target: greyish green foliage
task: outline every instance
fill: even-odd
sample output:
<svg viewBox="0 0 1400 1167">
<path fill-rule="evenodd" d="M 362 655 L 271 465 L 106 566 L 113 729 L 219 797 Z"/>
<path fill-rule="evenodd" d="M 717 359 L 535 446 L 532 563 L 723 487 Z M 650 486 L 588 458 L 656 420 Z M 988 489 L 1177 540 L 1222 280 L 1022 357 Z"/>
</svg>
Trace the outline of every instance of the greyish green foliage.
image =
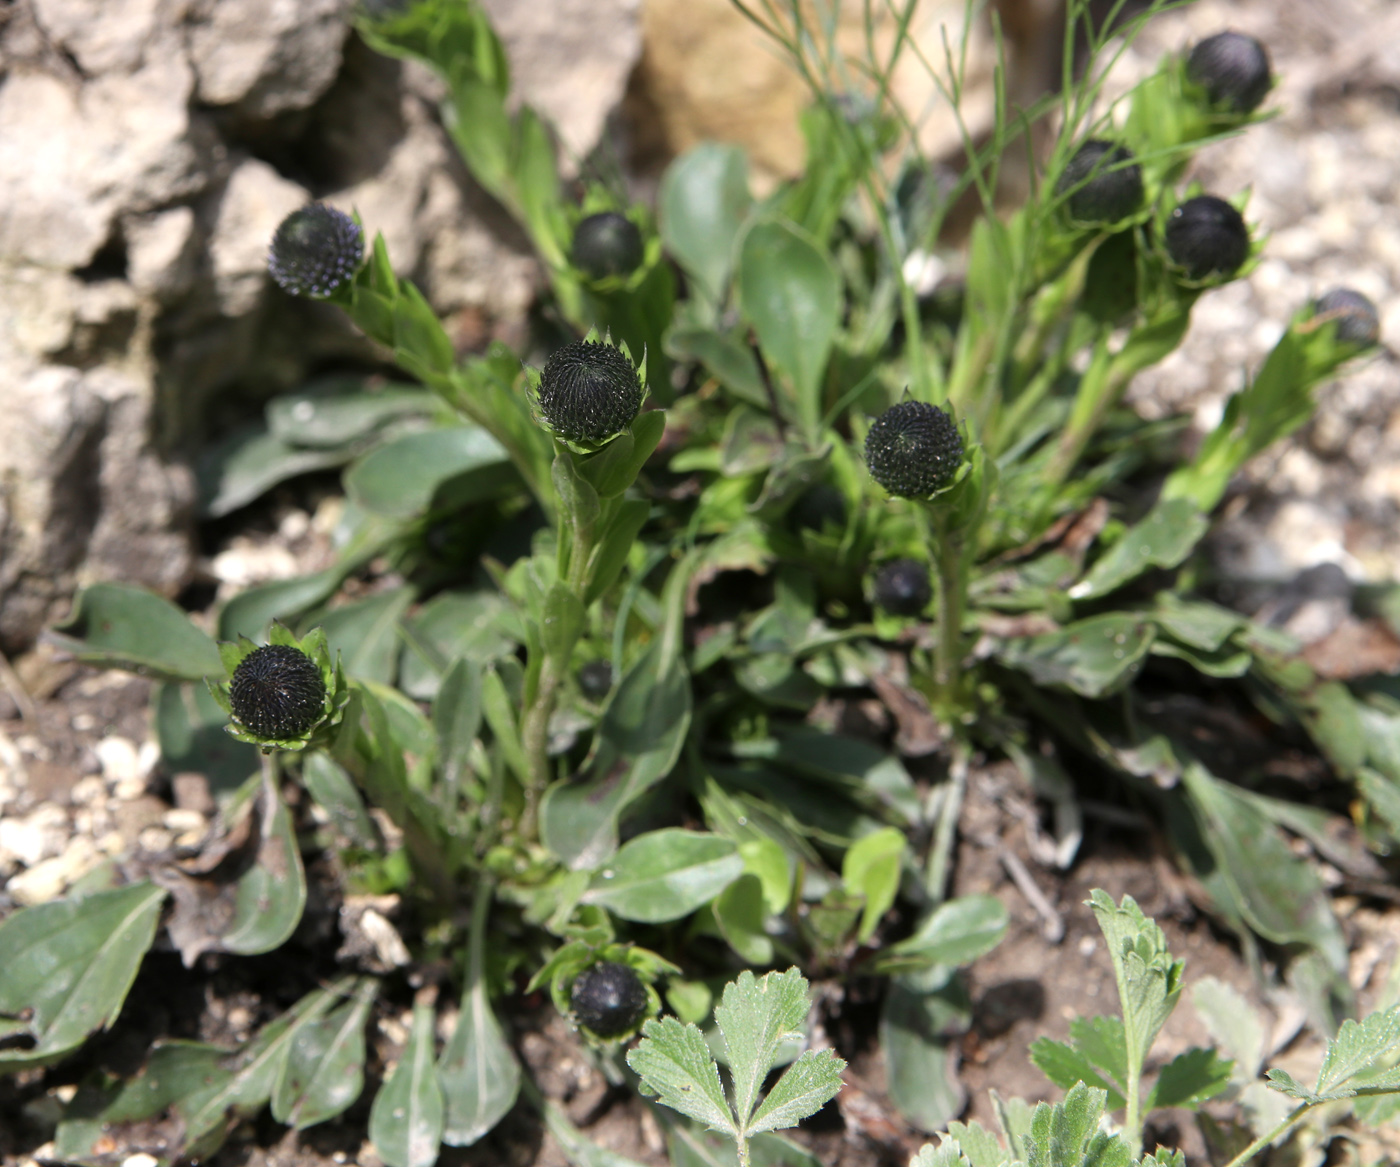
<svg viewBox="0 0 1400 1167">
<path fill-rule="evenodd" d="M 734 0 L 811 86 L 804 173 L 757 199 L 740 149 L 703 143 L 667 167 L 654 211 L 633 204 L 597 157 L 565 185 L 549 128 L 511 89 L 509 61 L 477 0 L 376 0 L 354 18 L 366 44 L 440 75 L 445 125 L 475 181 L 521 226 L 547 273 L 547 336 L 465 357 L 370 222 L 301 210 L 282 231 L 273 275 L 343 311 L 383 358 L 374 374 L 320 378 L 201 459 L 201 514 L 223 519 L 309 471 L 342 471 L 335 562 L 310 575 L 249 588 L 216 611 L 217 641 L 170 602 L 115 583 L 86 588 L 52 639 L 76 658 L 157 678 L 153 720 L 167 769 L 205 773 L 219 809 L 208 839 L 184 853 L 102 868 L 64 900 L 14 912 L 0 928 L 0 1068 L 32 1068 L 69 1055 L 114 1018 L 161 924 L 187 964 L 281 950 L 304 973 L 308 860 L 356 893 L 398 896 L 402 936 L 381 916 L 373 958 L 343 950 L 344 979 L 316 988 L 236 1050 L 188 1041 L 157 1043 L 134 1079 L 87 1079 L 57 1130 L 58 1155 L 96 1165 L 101 1131 L 183 1130 L 151 1152 L 164 1162 L 208 1155 L 260 1108 L 299 1129 L 342 1115 L 362 1094 L 371 1015 L 413 1008 L 403 1047 L 369 1107 L 369 1137 L 393 1167 L 430 1167 L 441 1145 L 475 1145 L 523 1098 L 581 1167 L 622 1167 L 542 1098 L 517 1059 L 502 1002 L 523 982 L 548 992 L 603 1070 L 621 1082 L 620 1045 L 645 1031 L 629 1062 L 674 1114 L 658 1111 L 676 1164 L 754 1163 L 805 1162 L 776 1132 L 814 1112 L 840 1088 L 840 1058 L 808 1049 L 762 1098 L 763 1078 L 808 1024 L 807 980 L 879 986 L 878 1036 L 890 1101 L 911 1125 L 950 1134 L 922 1163 L 982 1166 L 1134 1163 L 1146 1113 L 1240 1091 L 1254 1117 L 1271 1112 L 1246 1023 L 1219 1037 L 1236 1061 L 1192 1049 L 1151 1074 L 1149 1050 L 1182 992 L 1182 968 L 1135 904 L 1094 897 L 1120 989 L 1121 1015 L 1075 1021 L 1068 1042 L 1037 1042 L 1035 1059 L 1069 1094 L 1053 1107 L 997 1101 L 1003 1137 L 953 1123 L 966 1098 L 952 1066 L 973 1009 L 960 969 L 999 943 L 1010 917 L 997 897 L 948 895 L 961 809 L 975 767 L 1005 761 L 1054 812 L 1043 861 L 1067 868 L 1084 836 L 1076 779 L 1094 770 L 1117 781 L 1243 946 L 1266 955 L 1323 1033 L 1352 1008 L 1345 937 L 1309 851 L 1364 879 L 1400 840 L 1400 700 L 1393 685 L 1323 675 L 1287 635 L 1201 595 L 1202 544 L 1240 466 L 1308 421 L 1319 385 L 1378 346 L 1378 313 L 1345 288 L 1300 307 L 1192 454 L 1180 440 L 1186 419 L 1146 422 L 1122 404 L 1134 377 L 1172 353 L 1216 287 L 1250 273 L 1265 245 L 1242 194 L 1182 183 L 1196 149 L 1268 117 L 1268 58 L 1236 39 L 1181 46 L 1120 100 L 1106 100 L 1105 77 L 1161 1 L 1132 16 L 1069 0 L 1064 49 L 1085 71 L 1062 93 L 968 130 L 955 181 L 917 145 L 922 111 L 900 106 L 894 71 L 919 65 L 961 118 L 968 43 L 916 44 L 913 1 L 844 0 L 893 34 L 878 54 L 852 61 L 805 4 Z M 1204 691 L 1234 726 L 1273 726 L 1258 753 L 1313 744 L 1352 797 L 1362 842 L 1339 844 L 1334 813 L 1261 793 L 1264 779 L 1180 713 Z M 1276 1075 L 1306 1115 L 1326 1105 L 1378 1122 L 1391 1102 L 1390 1013 L 1343 1026 L 1315 1088 Z M 233 674 L 269 642 L 315 664 L 305 718 L 234 717 Z M 1001 162 L 1052 112 L 1055 127 L 1025 203 L 997 208 Z M 575 1003 L 573 988 L 602 966 L 623 970 L 627 1026 Z M 969 191 L 982 207 L 963 251 L 945 245 L 944 220 Z M 1400 592 L 1377 589 L 1369 615 L 1400 631 Z M 702 1027 L 713 1018 L 728 1053 L 727 1092 Z M 599 360 L 603 377 L 563 377 L 570 353 Z M 873 706 L 889 730 L 844 729 Z M 952 277 L 930 290 L 921 276 L 940 264 Z M 326 241 L 327 261 L 287 253 Z M 404 983 L 438 985 L 409 1002 Z"/>
</svg>

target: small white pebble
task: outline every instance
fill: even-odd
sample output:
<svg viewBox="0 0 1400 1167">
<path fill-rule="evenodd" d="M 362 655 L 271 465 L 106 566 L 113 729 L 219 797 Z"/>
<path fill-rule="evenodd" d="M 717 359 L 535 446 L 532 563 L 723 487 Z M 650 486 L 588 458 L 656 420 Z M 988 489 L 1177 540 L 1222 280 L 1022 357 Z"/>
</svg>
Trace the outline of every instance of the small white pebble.
<svg viewBox="0 0 1400 1167">
<path fill-rule="evenodd" d="M 161 755 L 158 743 L 153 740 L 146 740 L 139 748 L 137 759 L 139 773 L 144 777 L 148 777 L 155 769 L 160 760 Z"/>
<path fill-rule="evenodd" d="M 62 855 L 45 861 L 11 878 L 6 889 L 11 898 L 21 906 L 32 906 L 58 898 L 72 883 L 86 874 L 102 860 L 102 856 L 91 839 L 85 836 L 79 836 L 73 839 Z"/>
<path fill-rule="evenodd" d="M 171 848 L 174 842 L 174 837 L 170 831 L 159 827 L 147 827 L 141 831 L 138 837 L 138 843 L 144 851 L 155 853 L 167 851 Z"/>
<path fill-rule="evenodd" d="M 194 810 L 177 808 L 166 811 L 161 818 L 164 826 L 177 833 L 196 831 L 203 831 L 207 825 L 207 821 L 202 813 Z"/>
<path fill-rule="evenodd" d="M 105 801 L 106 789 L 103 780 L 95 774 L 81 779 L 75 784 L 70 793 L 71 802 L 80 806 L 89 806 Z"/>
<path fill-rule="evenodd" d="M 142 1153 L 132 1154 L 122 1161 L 122 1167 L 159 1167 L 159 1160 L 147 1153 Z"/>
<path fill-rule="evenodd" d="M 96 717 L 86 711 L 75 715 L 72 719 L 71 724 L 73 729 L 78 732 L 83 733 L 89 732 L 96 728 L 98 722 Z"/>
<path fill-rule="evenodd" d="M 104 778 L 110 783 L 118 786 L 141 780 L 144 790 L 144 783 L 137 746 L 129 739 L 116 734 L 102 739 L 94 748 L 101 764 Z"/>
<path fill-rule="evenodd" d="M 126 849 L 126 842 L 120 831 L 109 831 L 101 836 L 97 841 L 98 848 L 108 857 L 116 858 L 122 855 Z"/>
</svg>

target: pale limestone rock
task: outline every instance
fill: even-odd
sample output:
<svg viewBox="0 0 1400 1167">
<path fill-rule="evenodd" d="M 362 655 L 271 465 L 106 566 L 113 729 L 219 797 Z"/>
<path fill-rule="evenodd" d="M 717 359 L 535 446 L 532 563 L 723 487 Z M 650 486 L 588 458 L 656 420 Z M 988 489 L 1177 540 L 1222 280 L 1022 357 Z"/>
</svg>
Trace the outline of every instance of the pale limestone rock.
<svg viewBox="0 0 1400 1167">
<path fill-rule="evenodd" d="M 483 6 L 510 54 L 513 95 L 533 106 L 559 132 L 562 170 L 568 175 L 601 138 L 607 117 L 615 110 L 642 49 L 640 14 L 642 0 L 553 0 L 548 4 L 522 3 L 518 0 L 483 0 Z"/>
<path fill-rule="evenodd" d="M 339 69 L 342 46 L 348 30 L 349 0 L 200 0 L 196 0 L 189 35 L 190 57 L 198 76 L 198 99 L 215 106 L 238 104 L 241 112 L 255 119 L 311 106 L 331 85 Z"/>
<path fill-rule="evenodd" d="M 58 898 L 75 882 L 87 874 L 103 860 L 104 856 L 91 838 L 79 835 L 71 840 L 62 854 L 28 869 L 10 879 L 5 890 L 16 903 L 22 906 L 32 906 Z"/>
<path fill-rule="evenodd" d="M 208 247 L 219 311 L 226 317 L 246 316 L 256 308 L 268 284 L 266 263 L 269 243 L 280 222 L 290 213 L 310 200 L 304 188 L 281 177 L 271 166 L 257 159 L 243 158 L 235 164 L 219 202 L 212 235 Z"/>
<path fill-rule="evenodd" d="M 121 70 L 132 71 L 140 65 L 147 45 L 154 37 L 163 19 L 167 24 L 178 17 L 185 4 L 179 0 L 33 0 L 34 17 L 50 39 L 68 52 L 87 76 Z"/>
<path fill-rule="evenodd" d="M 188 290 L 195 278 L 197 269 L 196 250 L 197 241 L 195 212 L 188 206 L 179 206 L 145 215 L 130 215 L 122 225 L 127 247 L 127 275 L 132 285 L 141 296 L 166 299 Z"/>
</svg>

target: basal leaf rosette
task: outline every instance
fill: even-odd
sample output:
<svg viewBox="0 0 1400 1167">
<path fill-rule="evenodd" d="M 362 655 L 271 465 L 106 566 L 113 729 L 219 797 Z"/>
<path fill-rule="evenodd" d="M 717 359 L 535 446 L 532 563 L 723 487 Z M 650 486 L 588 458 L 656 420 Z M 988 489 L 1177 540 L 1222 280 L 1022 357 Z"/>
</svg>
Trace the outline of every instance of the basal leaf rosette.
<svg viewBox="0 0 1400 1167">
<path fill-rule="evenodd" d="M 541 371 L 527 367 L 527 391 L 535 419 L 543 428 L 581 453 L 595 452 L 629 429 L 646 399 L 646 358 L 637 367 L 626 344 L 614 345 L 610 337 L 600 340 L 596 331 L 592 329 L 584 339 L 564 346 L 550 357 Z"/>
<path fill-rule="evenodd" d="M 218 647 L 230 679 L 222 682 L 207 681 L 211 694 L 232 719 L 225 731 L 238 740 L 258 746 L 266 753 L 276 750 L 299 751 L 325 737 L 341 721 L 351 693 L 338 659 L 332 663 L 324 632 L 318 627 L 300 639 L 280 624 L 273 624 L 267 645 L 260 646 L 243 636 L 236 642 L 223 642 Z"/>
</svg>

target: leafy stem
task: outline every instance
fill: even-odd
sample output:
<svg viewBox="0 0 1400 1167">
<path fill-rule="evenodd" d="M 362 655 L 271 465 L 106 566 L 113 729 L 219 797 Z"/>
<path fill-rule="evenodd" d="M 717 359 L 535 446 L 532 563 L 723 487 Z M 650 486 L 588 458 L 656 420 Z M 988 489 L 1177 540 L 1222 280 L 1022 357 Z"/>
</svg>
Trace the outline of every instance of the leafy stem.
<svg viewBox="0 0 1400 1167">
<path fill-rule="evenodd" d="M 945 509 L 934 503 L 923 507 L 937 583 L 938 637 L 936 644 L 934 678 L 942 705 L 950 703 L 957 684 L 959 668 L 963 659 L 962 621 L 967 575 L 962 535 L 949 522 Z"/>
</svg>

